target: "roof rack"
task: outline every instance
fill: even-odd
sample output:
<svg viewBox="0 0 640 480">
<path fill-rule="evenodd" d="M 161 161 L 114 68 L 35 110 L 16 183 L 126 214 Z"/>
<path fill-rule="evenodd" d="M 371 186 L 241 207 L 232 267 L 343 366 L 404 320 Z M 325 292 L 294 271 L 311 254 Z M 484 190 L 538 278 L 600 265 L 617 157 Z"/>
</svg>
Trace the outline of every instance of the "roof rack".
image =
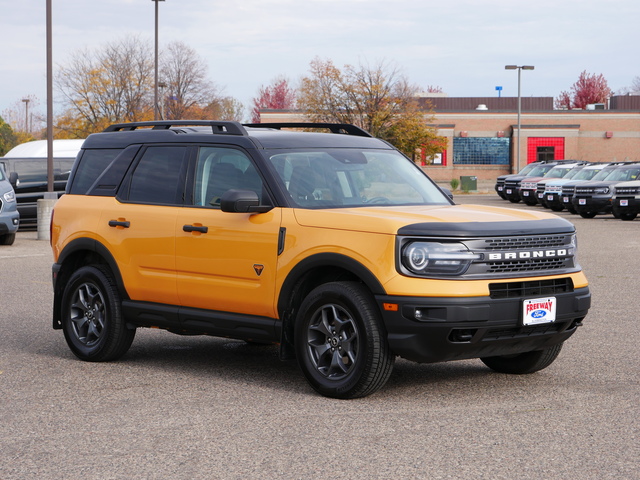
<svg viewBox="0 0 640 480">
<path fill-rule="evenodd" d="M 321 128 L 328 129 L 331 133 L 344 134 L 366 137 L 373 137 L 368 132 L 352 124 L 334 123 L 328 123 L 292 122 L 288 123 L 256 123 L 242 124 L 246 127 L 279 129 L 285 128 Z"/>
<path fill-rule="evenodd" d="M 167 130 L 173 127 L 190 126 L 211 126 L 213 134 L 225 134 L 246 136 L 247 132 L 239 122 L 231 121 L 218 121 L 196 120 L 168 120 L 164 121 L 155 121 L 137 122 L 114 124 L 106 128 L 103 132 L 133 131 L 139 128 L 152 127 L 153 130 Z"/>
</svg>

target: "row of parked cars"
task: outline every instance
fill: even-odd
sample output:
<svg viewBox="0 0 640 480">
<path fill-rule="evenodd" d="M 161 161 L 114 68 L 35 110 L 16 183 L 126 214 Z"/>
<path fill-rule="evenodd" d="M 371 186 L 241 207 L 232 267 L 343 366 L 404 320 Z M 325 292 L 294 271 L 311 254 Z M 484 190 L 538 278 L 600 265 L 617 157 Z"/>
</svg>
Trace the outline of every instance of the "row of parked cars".
<svg viewBox="0 0 640 480">
<path fill-rule="evenodd" d="M 554 211 L 561 211 L 565 209 L 584 218 L 592 218 L 599 214 L 612 214 L 617 218 L 628 221 L 635 220 L 640 210 L 640 162 L 591 163 L 573 160 L 555 160 L 530 163 L 517 174 L 499 176 L 494 187 L 500 197 L 514 203 L 523 202 L 528 205 L 541 205 Z"/>
</svg>

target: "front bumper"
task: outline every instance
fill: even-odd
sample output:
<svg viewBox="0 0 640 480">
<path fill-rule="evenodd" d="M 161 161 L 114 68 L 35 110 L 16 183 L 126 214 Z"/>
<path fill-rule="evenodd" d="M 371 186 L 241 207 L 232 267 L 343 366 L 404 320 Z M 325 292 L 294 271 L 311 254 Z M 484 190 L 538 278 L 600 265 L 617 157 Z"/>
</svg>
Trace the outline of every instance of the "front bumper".
<svg viewBox="0 0 640 480">
<path fill-rule="evenodd" d="M 591 296 L 587 286 L 570 292 L 553 294 L 557 301 L 556 322 L 533 326 L 522 326 L 522 302 L 531 296 L 495 299 L 488 297 L 462 298 L 449 298 L 376 296 L 380 305 L 387 304 L 398 305 L 397 311 L 392 311 L 381 308 L 390 346 L 397 355 L 416 362 L 426 363 L 514 354 L 537 350 L 563 342 L 573 334 L 590 308 Z M 420 310 L 421 320 L 416 319 L 415 311 Z"/>
<path fill-rule="evenodd" d="M 613 210 L 617 212 L 626 213 L 636 213 L 640 212 L 640 201 L 634 197 L 616 197 L 613 201 Z"/>
<path fill-rule="evenodd" d="M 9 234 L 15 233 L 18 230 L 20 222 L 20 217 L 17 211 L 12 212 L 0 212 L 0 235 Z"/>
<path fill-rule="evenodd" d="M 577 195 L 573 195 L 572 202 L 574 209 L 578 212 L 582 212 L 589 211 L 601 213 L 607 213 L 611 212 L 612 205 L 610 196 L 599 196 Z"/>
</svg>

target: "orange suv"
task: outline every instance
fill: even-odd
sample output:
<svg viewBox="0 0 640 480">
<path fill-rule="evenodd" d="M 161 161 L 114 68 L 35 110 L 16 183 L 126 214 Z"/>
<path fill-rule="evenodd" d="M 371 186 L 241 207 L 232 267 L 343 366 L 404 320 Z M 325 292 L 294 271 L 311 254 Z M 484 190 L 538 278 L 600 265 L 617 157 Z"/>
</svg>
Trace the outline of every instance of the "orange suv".
<svg viewBox="0 0 640 480">
<path fill-rule="evenodd" d="M 574 225 L 551 214 L 476 206 L 458 206 L 412 162 L 387 143 L 354 126 L 342 124 L 272 124 L 242 125 L 236 122 L 164 121 L 114 125 L 86 139 L 71 173 L 66 192 L 55 206 L 52 223 L 54 301 L 53 328 L 62 329 L 72 353 L 86 361 L 111 361 L 127 353 L 138 327 L 157 327 L 179 334 L 205 334 L 263 343 L 278 343 L 282 359 L 296 358 L 311 387 L 323 395 L 339 398 L 361 397 L 377 391 L 389 379 L 397 355 L 420 363 L 479 358 L 496 372 L 529 373 L 545 368 L 556 358 L 564 341 L 580 326 L 591 304 L 588 283 L 577 262 Z M 304 127 L 329 130 L 325 133 L 298 131 Z"/>
</svg>

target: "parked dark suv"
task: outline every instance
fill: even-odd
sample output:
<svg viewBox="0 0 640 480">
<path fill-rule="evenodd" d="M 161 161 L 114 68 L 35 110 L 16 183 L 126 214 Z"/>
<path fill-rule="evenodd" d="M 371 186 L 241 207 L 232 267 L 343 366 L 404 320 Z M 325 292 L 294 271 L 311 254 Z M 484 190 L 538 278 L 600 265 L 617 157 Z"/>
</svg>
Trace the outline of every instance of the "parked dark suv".
<svg viewBox="0 0 640 480">
<path fill-rule="evenodd" d="M 573 224 L 555 215 L 476 206 L 458 206 L 409 159 L 387 143 L 354 126 L 339 124 L 273 124 L 243 125 L 233 122 L 187 122 L 173 121 L 115 125 L 87 139 L 72 170 L 66 192 L 54 207 L 52 227 L 54 297 L 53 328 L 62 329 L 71 352 L 85 361 L 111 361 L 127 353 L 138 327 L 157 327 L 179 334 L 203 334 L 279 345 L 282 358 L 296 358 L 310 385 L 323 395 L 340 398 L 362 397 L 380 389 L 391 375 L 396 356 L 423 363 L 479 358 L 494 371 L 519 374 L 535 372 L 553 363 L 565 341 L 579 328 L 591 304 L 588 283 L 577 261 L 577 240 Z M 285 127 L 326 129 L 333 133 L 284 131 Z"/>
</svg>

